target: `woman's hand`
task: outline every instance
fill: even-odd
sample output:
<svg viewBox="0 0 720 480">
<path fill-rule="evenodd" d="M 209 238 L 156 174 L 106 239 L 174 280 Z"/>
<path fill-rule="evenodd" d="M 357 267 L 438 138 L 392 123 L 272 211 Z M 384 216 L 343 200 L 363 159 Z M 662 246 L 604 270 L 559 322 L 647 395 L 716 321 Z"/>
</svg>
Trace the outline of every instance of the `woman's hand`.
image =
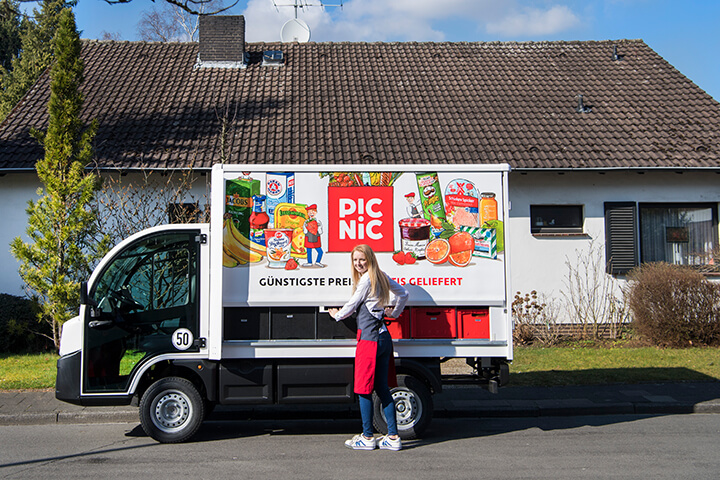
<svg viewBox="0 0 720 480">
<path fill-rule="evenodd" d="M 334 308 L 328 308 L 327 311 L 332 318 L 335 318 L 336 314 L 338 313 L 340 309 L 338 308 L 332 307 Z"/>
<path fill-rule="evenodd" d="M 396 318 L 393 316 L 394 308 L 395 307 L 390 306 L 384 308 L 384 313 L 385 317 L 390 318 Z"/>
</svg>

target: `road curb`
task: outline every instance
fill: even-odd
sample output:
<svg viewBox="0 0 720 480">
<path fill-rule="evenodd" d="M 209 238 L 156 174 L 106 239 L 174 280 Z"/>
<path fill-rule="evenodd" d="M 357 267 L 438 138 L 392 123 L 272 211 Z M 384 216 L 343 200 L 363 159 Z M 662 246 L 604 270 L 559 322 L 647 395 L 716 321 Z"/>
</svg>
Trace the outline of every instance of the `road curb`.
<svg viewBox="0 0 720 480">
<path fill-rule="evenodd" d="M 491 394 L 479 388 L 447 388 L 433 397 L 435 418 L 505 418 L 562 417 L 584 415 L 661 415 L 684 414 L 720 414 L 720 382 L 697 382 L 693 383 L 672 383 L 551 387 L 510 387 L 497 394 Z M 0 425 L 82 424 L 103 423 L 139 423 L 138 408 L 131 406 L 105 407 L 86 407 L 59 402 L 51 391 L 2 391 L 0 395 Z M 358 405 L 354 403 L 341 405 L 322 404 L 241 406 L 218 405 L 209 417 L 209 421 L 284 420 L 301 418 L 306 420 L 355 419 L 359 417 Z"/>
</svg>

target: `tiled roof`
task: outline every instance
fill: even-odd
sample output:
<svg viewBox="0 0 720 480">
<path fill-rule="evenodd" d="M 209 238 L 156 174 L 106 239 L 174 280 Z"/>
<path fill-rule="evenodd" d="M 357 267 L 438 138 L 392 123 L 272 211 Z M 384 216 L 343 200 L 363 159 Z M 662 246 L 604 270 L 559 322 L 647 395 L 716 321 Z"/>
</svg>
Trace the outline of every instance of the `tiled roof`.
<svg viewBox="0 0 720 480">
<path fill-rule="evenodd" d="M 195 68 L 199 45 L 191 43 L 161 43 L 84 41 L 82 53 L 85 63 L 85 120 L 97 118 L 100 126 L 95 142 L 97 161 L 104 168 L 207 168 L 220 160 L 223 144 L 229 163 L 508 163 L 515 169 L 621 168 L 720 168 L 720 105 L 640 40 L 518 43 L 246 43 L 250 61 L 245 69 Z M 29 134 L 30 128 L 46 128 L 49 81 L 46 73 L 0 127 L 0 169 L 31 168 L 42 152 Z M 286 64 L 281 67 L 262 67 L 262 51 L 283 50 Z M 577 112 L 579 94 L 590 112 Z M 623 59 L 612 59 L 614 45 Z"/>
</svg>

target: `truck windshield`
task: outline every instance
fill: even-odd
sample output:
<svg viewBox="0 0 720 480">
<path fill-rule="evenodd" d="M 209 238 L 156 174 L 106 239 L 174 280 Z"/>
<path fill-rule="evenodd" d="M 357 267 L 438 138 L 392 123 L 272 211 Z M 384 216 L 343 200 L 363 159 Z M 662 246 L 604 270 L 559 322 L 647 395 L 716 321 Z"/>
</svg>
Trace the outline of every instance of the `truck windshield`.
<svg viewBox="0 0 720 480">
<path fill-rule="evenodd" d="M 151 356 L 176 351 L 171 339 L 173 332 L 180 328 L 189 329 L 196 337 L 198 310 L 197 262 L 198 254 L 195 238 L 199 232 L 186 230 L 156 234 L 142 239 L 123 250 L 106 266 L 89 293 L 98 307 L 88 310 L 88 316 L 85 320 L 85 379 L 85 391 L 125 391 L 131 370 Z M 198 351 L 195 346 L 185 351 Z"/>
</svg>

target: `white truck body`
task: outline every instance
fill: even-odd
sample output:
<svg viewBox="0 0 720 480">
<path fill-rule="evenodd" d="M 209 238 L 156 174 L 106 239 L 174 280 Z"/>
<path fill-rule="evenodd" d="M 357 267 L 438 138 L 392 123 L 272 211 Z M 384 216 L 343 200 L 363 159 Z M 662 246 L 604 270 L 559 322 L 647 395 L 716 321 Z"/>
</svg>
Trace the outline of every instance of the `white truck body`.
<svg viewBox="0 0 720 480">
<path fill-rule="evenodd" d="M 400 319 L 386 322 L 393 336 L 397 370 L 404 378 L 399 388 L 413 392 L 425 401 L 447 381 L 467 381 L 494 387 L 507 381 L 507 363 L 512 360 L 511 292 L 503 225 L 508 216 L 508 165 L 363 165 L 216 165 L 211 173 L 211 224 L 161 226 L 137 233 L 108 252 L 83 288 L 80 315 L 64 325 L 56 395 L 60 400 L 87 405 L 123 404 L 139 398 L 143 427 L 158 441 L 183 441 L 193 434 L 205 415 L 196 413 L 215 403 L 234 404 L 352 401 L 352 363 L 356 343 L 353 322 L 340 324 L 329 317 L 326 308 L 345 304 L 352 292 L 350 250 L 359 243 L 367 243 L 375 250 L 381 269 L 409 290 L 408 307 Z M 454 357 L 466 358 L 475 372 L 465 378 L 440 376 L 440 360 Z M 405 436 L 420 434 L 428 419 L 407 418 Z M 179 419 L 157 417 L 163 405 L 181 413 Z M 315 379 L 303 384 L 299 377 Z"/>
</svg>

